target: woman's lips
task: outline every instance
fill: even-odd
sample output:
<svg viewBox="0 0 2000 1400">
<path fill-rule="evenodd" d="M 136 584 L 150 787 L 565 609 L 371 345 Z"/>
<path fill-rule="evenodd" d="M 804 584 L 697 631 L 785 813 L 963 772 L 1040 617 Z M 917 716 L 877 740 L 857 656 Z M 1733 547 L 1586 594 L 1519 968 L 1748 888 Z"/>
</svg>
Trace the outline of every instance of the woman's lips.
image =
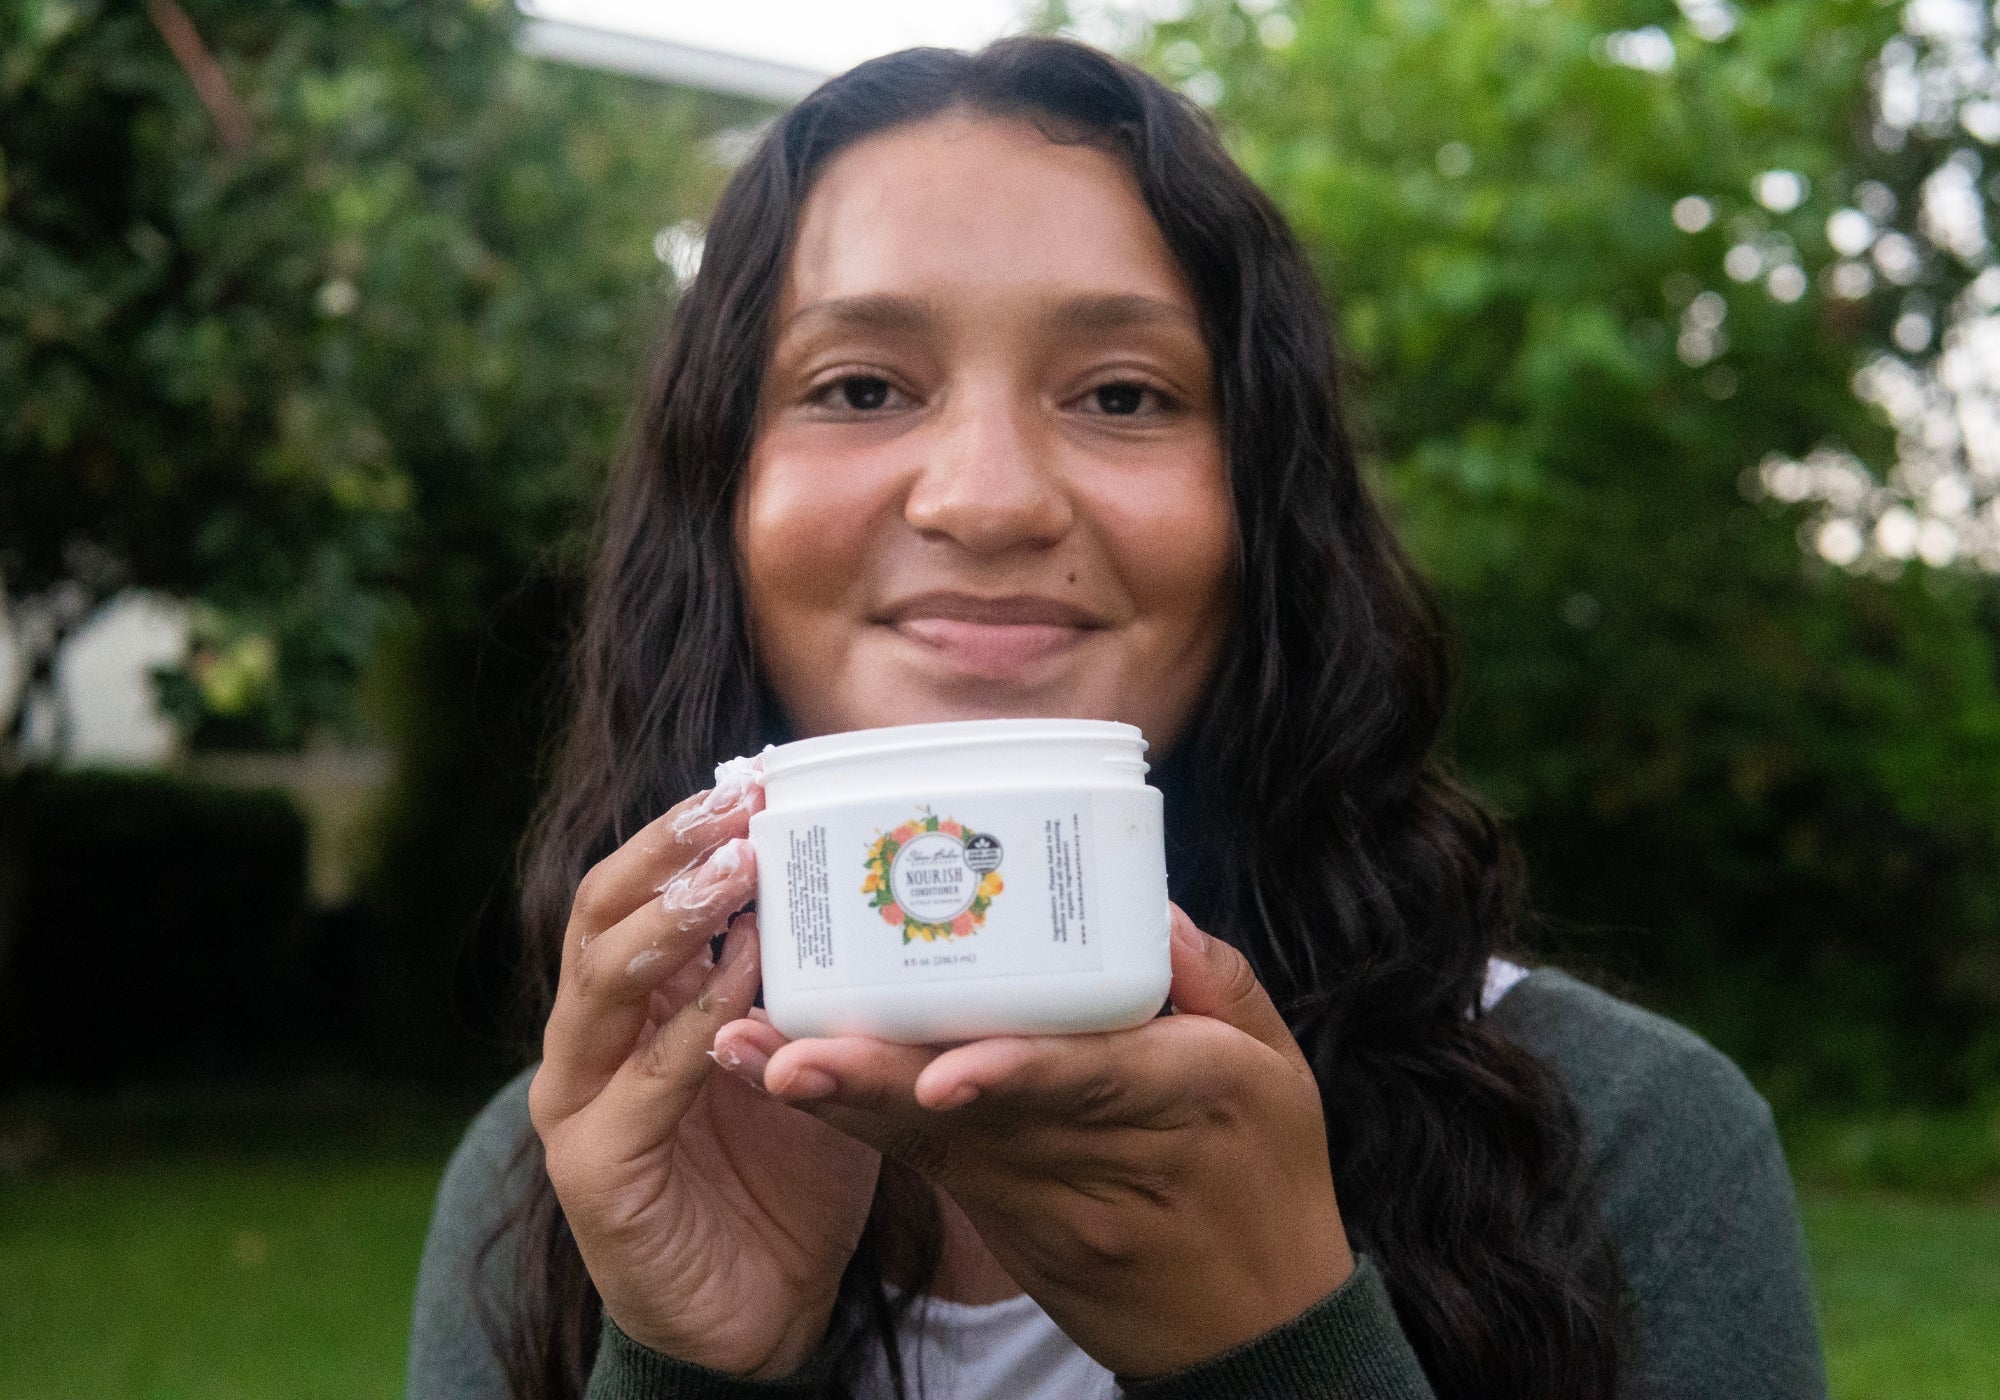
<svg viewBox="0 0 2000 1400">
<path fill-rule="evenodd" d="M 898 632 L 941 654 L 941 658 L 958 670 L 983 679 L 1006 680 L 1078 643 L 1088 629 L 1074 626 L 1028 623 L 989 623 L 937 617 L 913 617 L 894 624 Z"/>
<path fill-rule="evenodd" d="M 887 611 L 884 620 L 901 635 L 926 648 L 953 670 L 973 678 L 999 681 L 1013 679 L 1072 648 L 1104 623 L 1087 611 L 1070 604 L 1029 596 L 986 598 L 954 593 L 930 593 L 907 599 Z"/>
</svg>

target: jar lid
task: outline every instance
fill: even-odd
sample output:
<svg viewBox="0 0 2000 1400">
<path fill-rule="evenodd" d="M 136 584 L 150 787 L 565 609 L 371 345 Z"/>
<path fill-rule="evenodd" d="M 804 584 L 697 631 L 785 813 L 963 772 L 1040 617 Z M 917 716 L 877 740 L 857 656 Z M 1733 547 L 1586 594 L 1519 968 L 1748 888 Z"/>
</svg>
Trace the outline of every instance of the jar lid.
<svg viewBox="0 0 2000 1400">
<path fill-rule="evenodd" d="M 978 751 L 1051 742 L 1093 742 L 1131 748 L 1136 759 L 1148 746 L 1140 728 L 1123 722 L 1069 718 L 1003 718 L 890 726 L 823 735 L 767 748 L 762 755 L 764 779 L 830 762 L 951 750 Z"/>
</svg>

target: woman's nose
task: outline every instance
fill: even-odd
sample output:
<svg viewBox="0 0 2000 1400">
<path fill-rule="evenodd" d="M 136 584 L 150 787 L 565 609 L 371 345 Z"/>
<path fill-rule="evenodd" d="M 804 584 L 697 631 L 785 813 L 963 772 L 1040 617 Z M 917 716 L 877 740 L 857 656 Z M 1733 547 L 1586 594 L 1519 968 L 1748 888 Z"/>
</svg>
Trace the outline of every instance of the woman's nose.
<svg viewBox="0 0 2000 1400">
<path fill-rule="evenodd" d="M 933 423 L 920 471 L 904 504 L 905 521 L 923 535 L 945 538 L 976 554 L 995 554 L 1018 548 L 1050 547 L 1067 535 L 1074 522 L 1073 504 L 1057 469 L 1052 425 L 1044 424 L 1036 407 L 996 393 L 988 396 L 961 395 L 959 405 L 945 410 Z"/>
</svg>

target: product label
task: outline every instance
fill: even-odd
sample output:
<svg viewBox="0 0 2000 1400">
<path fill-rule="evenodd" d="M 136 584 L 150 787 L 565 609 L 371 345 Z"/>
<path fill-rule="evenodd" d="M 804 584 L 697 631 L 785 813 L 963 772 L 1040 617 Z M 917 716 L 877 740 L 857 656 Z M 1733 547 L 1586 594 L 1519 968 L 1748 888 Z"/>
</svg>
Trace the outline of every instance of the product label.
<svg viewBox="0 0 2000 1400">
<path fill-rule="evenodd" d="M 826 828 L 819 824 L 791 830 L 787 863 L 788 910 L 800 966 L 832 967 L 833 963 L 832 913 L 826 857 Z"/>
<path fill-rule="evenodd" d="M 1096 886 L 1091 803 L 1087 796 L 1053 803 L 1047 795 L 988 794 L 955 804 L 889 804 L 794 816 L 784 830 L 786 909 L 793 963 L 807 986 L 1094 970 L 1103 963 L 1092 929 Z"/>
</svg>

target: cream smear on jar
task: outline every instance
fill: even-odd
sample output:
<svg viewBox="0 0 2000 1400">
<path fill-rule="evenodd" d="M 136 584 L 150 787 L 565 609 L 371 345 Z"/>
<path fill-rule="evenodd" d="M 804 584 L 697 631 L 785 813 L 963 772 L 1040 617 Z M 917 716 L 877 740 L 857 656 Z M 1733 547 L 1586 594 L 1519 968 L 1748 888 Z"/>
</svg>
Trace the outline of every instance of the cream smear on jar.
<svg viewBox="0 0 2000 1400">
<path fill-rule="evenodd" d="M 749 823 L 758 862 L 758 903 L 765 1005 L 775 1026 L 790 1037 L 861 1033 L 915 1044 L 991 1035 L 1101 1031 L 1138 1025 L 1159 1012 L 1170 984 L 1169 925 L 1160 791 L 1145 784 L 1144 739 L 1134 726 L 1096 720 L 1008 719 L 903 726 L 823 736 L 766 749 L 761 757 L 765 806 Z"/>
<path fill-rule="evenodd" d="M 730 758 L 716 767 L 712 787 L 699 804 L 676 817 L 671 826 L 672 834 L 679 836 L 720 813 L 741 805 L 747 798 L 751 789 L 762 784 L 763 754 Z"/>
</svg>

